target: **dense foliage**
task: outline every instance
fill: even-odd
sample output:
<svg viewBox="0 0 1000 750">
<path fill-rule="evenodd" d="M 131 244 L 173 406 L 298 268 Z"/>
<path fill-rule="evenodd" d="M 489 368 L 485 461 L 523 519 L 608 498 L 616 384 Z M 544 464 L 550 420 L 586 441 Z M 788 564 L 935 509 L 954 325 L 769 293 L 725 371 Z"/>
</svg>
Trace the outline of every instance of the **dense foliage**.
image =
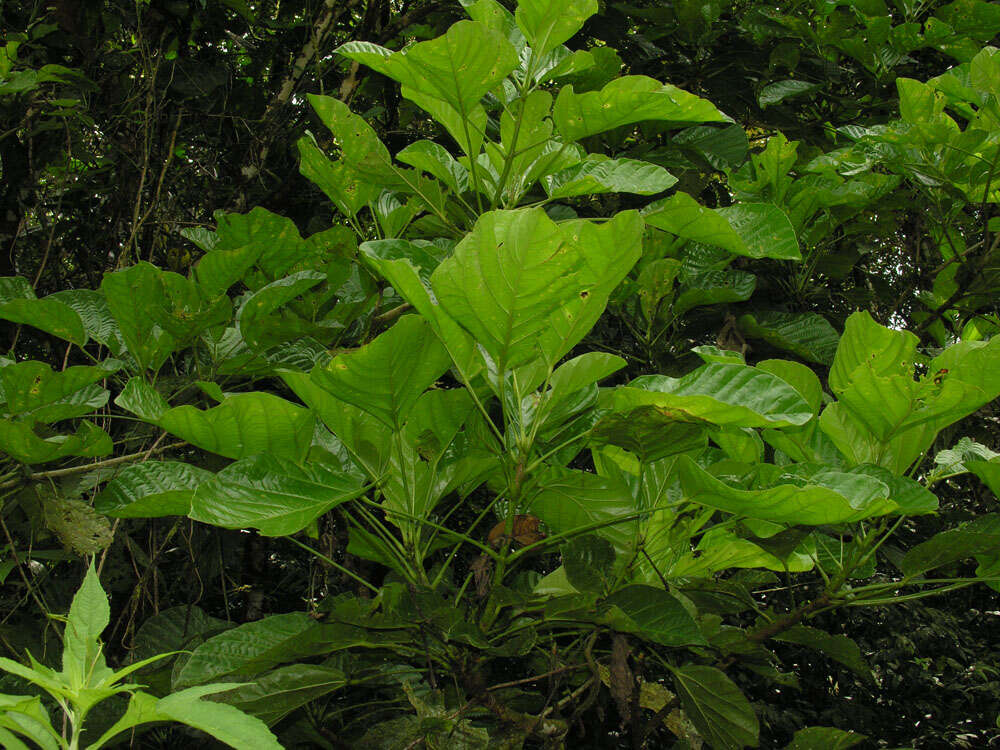
<svg viewBox="0 0 1000 750">
<path fill-rule="evenodd" d="M 1000 6 L 986 2 L 680 0 L 599 6 L 597 0 L 417 2 L 61 2 L 0 9 L 0 167 L 3 171 L 0 276 L 0 478 L 2 563 L 0 742 L 6 748 L 173 747 L 194 737 L 240 748 L 385 748 L 982 746 L 999 735 L 1000 441 L 1000 216 Z"/>
</svg>

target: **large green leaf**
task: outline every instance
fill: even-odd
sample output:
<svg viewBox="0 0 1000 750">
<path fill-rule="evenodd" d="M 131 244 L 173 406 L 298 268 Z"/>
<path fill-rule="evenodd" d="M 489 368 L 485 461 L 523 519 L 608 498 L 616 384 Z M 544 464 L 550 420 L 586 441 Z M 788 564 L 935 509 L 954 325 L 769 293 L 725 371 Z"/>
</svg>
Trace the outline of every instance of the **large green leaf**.
<svg viewBox="0 0 1000 750">
<path fill-rule="evenodd" d="M 350 111 L 349 107 L 338 99 L 317 95 L 310 95 L 309 100 L 322 122 L 334 135 L 342 150 L 341 160 L 361 181 L 387 188 L 400 187 L 405 185 L 393 164 L 391 155 L 372 128 L 364 119 Z"/>
<path fill-rule="evenodd" d="M 752 274 L 744 271 L 728 270 L 704 270 L 695 272 L 683 271 L 680 277 L 680 286 L 671 308 L 673 316 L 681 316 L 693 307 L 748 300 L 753 293 L 758 279 Z"/>
<path fill-rule="evenodd" d="M 457 245 L 453 256 L 443 262 L 432 275 L 432 286 L 440 304 L 448 314 L 468 330 L 496 363 L 499 371 L 521 365 L 539 354 L 538 335 L 547 327 L 549 317 L 580 293 L 590 294 L 581 276 L 584 259 L 580 248 L 569 243 L 559 227 L 540 209 L 522 209 L 514 211 L 495 211 L 483 215 L 470 233 Z"/>
<path fill-rule="evenodd" d="M 440 144 L 427 140 L 419 140 L 396 154 L 396 158 L 400 161 L 428 173 L 445 184 L 455 193 L 461 194 L 469 190 L 469 174 L 467 169 L 461 164 Z"/>
<path fill-rule="evenodd" d="M 290 219 L 275 214 L 258 206 L 246 214 L 217 214 L 218 225 L 215 233 L 204 232 L 200 235 L 186 234 L 206 252 L 195 268 L 199 286 L 207 297 L 212 298 L 224 292 L 235 283 L 244 278 L 255 265 L 265 272 L 269 280 L 281 278 L 294 266 L 310 256 L 314 256 L 327 252 L 323 232 L 303 240 L 295 224 Z"/>
<path fill-rule="evenodd" d="M 264 341 L 266 332 L 264 324 L 268 315 L 328 278 L 326 274 L 316 270 L 303 270 L 273 282 L 263 287 L 245 299 L 237 315 L 237 322 L 244 341 L 251 347 L 260 347 Z"/>
<path fill-rule="evenodd" d="M 94 506 L 99 512 L 113 517 L 128 518 L 143 518 L 176 515 L 186 516 L 190 511 L 195 489 L 202 483 L 212 478 L 213 474 L 192 464 L 173 461 L 147 461 L 127 467 L 110 482 L 95 499 Z"/>
<path fill-rule="evenodd" d="M 216 698 L 260 719 L 268 725 L 273 725 L 296 709 L 346 685 L 347 679 L 344 673 L 332 667 L 306 664 L 297 664 L 278 668 L 255 678 L 253 682 L 221 694 Z"/>
<path fill-rule="evenodd" d="M 119 327 L 127 349 L 142 369 L 158 370 L 177 345 L 175 338 L 156 323 L 151 310 L 160 303 L 165 294 L 159 268 L 144 262 L 119 271 L 105 274 L 101 287 L 109 308 Z"/>
<path fill-rule="evenodd" d="M 282 750 L 282 746 L 261 720 L 245 713 L 232 706 L 217 702 L 201 700 L 206 694 L 222 692 L 231 689 L 229 685 L 211 685 L 179 691 L 157 701 L 155 708 L 157 719 L 177 721 L 196 728 L 237 750 L 252 748 L 256 750 Z"/>
<path fill-rule="evenodd" d="M 614 403 L 617 410 L 622 411 L 634 407 L 650 405 L 679 413 L 681 419 L 693 418 L 718 424 L 748 427 L 778 427 L 803 424 L 812 418 L 813 412 L 809 405 L 793 387 L 780 378 L 767 372 L 738 364 L 709 363 L 681 378 L 674 378 L 657 375 L 640 377 L 615 392 Z"/>
<path fill-rule="evenodd" d="M 365 243 L 360 247 L 368 263 L 391 284 L 398 294 L 415 308 L 432 329 L 447 351 L 461 378 L 468 383 L 481 367 L 481 359 L 478 355 L 471 335 L 450 316 L 433 296 L 421 275 L 423 270 L 409 258 L 392 259 L 381 257 L 379 250 L 383 243 Z"/>
<path fill-rule="evenodd" d="M 226 528 L 256 528 L 263 534 L 269 536 L 291 535 L 306 527 L 318 517 L 337 505 L 355 497 L 364 490 L 357 477 L 318 462 L 300 465 L 265 454 L 236 462 L 198 485 L 191 499 L 189 516 L 195 520 Z"/>
<path fill-rule="evenodd" d="M 304 457 L 312 440 L 314 421 L 311 412 L 268 392 L 251 392 L 232 395 L 219 405 L 206 410 L 187 405 L 173 408 L 162 414 L 156 423 L 165 430 L 205 450 L 235 459 L 266 453 L 275 457 L 298 461 Z"/>
<path fill-rule="evenodd" d="M 823 727 L 816 726 L 798 730 L 795 734 L 791 743 L 784 750 L 846 750 L 864 741 L 867 737 L 850 730 L 846 731 L 831 727 Z"/>
<path fill-rule="evenodd" d="M 610 624 L 617 629 L 633 633 L 642 638 L 670 647 L 706 644 L 697 624 L 682 603 L 674 596 L 660 588 L 639 584 L 624 587 L 605 599 L 605 603 L 621 610 L 627 619 L 611 617 Z"/>
<path fill-rule="evenodd" d="M 729 207 L 712 209 L 702 206 L 684 192 L 678 192 L 668 198 L 650 205 L 642 212 L 646 223 L 682 238 L 723 248 L 733 253 L 755 258 L 801 259 L 798 243 L 793 226 L 785 213 L 775 205 L 762 203 L 739 203 Z"/>
<path fill-rule="evenodd" d="M 73 434 L 42 437 L 36 433 L 31 423 L 0 420 L 0 451 L 4 452 L 19 463 L 32 464 L 44 463 L 69 456 L 99 457 L 111 453 L 113 449 L 111 437 L 102 429 L 88 421 L 81 422 Z"/>
<path fill-rule="evenodd" d="M 392 53 L 369 43 L 349 42 L 339 47 L 336 51 L 398 81 L 403 87 L 403 95 L 420 103 L 420 97 L 442 100 L 463 118 L 477 105 L 484 95 L 504 79 L 517 66 L 517 54 L 508 41 L 500 34 L 472 21 L 461 21 L 452 25 L 444 35 L 409 47 L 403 51 Z"/>
<path fill-rule="evenodd" d="M 553 404 L 578 391 L 609 376 L 627 366 L 627 362 L 619 356 L 601 352 L 587 352 L 565 362 L 552 373 L 548 383 L 550 389 L 549 398 Z"/>
<path fill-rule="evenodd" d="M 585 21 L 591 16 L 598 12 L 598 0 L 519 0 L 515 14 L 516 22 L 530 44 L 534 55 L 538 58 L 546 55 L 568 40 L 581 29 Z"/>
<path fill-rule="evenodd" d="M 554 104 L 553 118 L 560 133 L 570 142 L 624 125 L 651 120 L 665 121 L 669 124 L 700 122 L 723 122 L 731 120 L 708 101 L 675 87 L 644 76 L 624 76 L 609 83 L 599 91 L 577 94 L 572 85 L 562 88 Z"/>
<path fill-rule="evenodd" d="M 802 260 L 795 231 L 787 215 L 773 203 L 738 203 L 730 206 L 717 209 L 717 213 L 726 219 L 743 241 L 746 249 L 741 254 L 756 258 L 771 258 L 789 260 Z"/>
<path fill-rule="evenodd" d="M 989 461 L 979 460 L 966 460 L 965 465 L 968 470 L 979 478 L 993 493 L 998 498 L 1000 498 L 1000 462 L 993 460 Z"/>
<path fill-rule="evenodd" d="M 45 299 L 61 302 L 75 310 L 80 317 L 88 337 L 107 347 L 116 356 L 120 354 L 123 343 L 120 330 L 111 313 L 104 295 L 99 291 L 87 289 L 72 289 L 56 292 Z"/>
<path fill-rule="evenodd" d="M 818 651 L 832 659 L 846 666 L 867 681 L 871 682 L 873 678 L 871 668 L 863 657 L 861 650 L 857 643 L 849 637 L 842 635 L 832 635 L 820 629 L 801 625 L 797 625 L 774 636 L 775 640 L 801 645 Z"/>
<path fill-rule="evenodd" d="M 797 362 L 773 359 L 758 362 L 756 366 L 759 369 L 777 376 L 793 387 L 808 403 L 814 414 L 818 414 L 822 404 L 823 396 L 823 390 L 819 378 L 809 367 Z"/>
<path fill-rule="evenodd" d="M 391 328 L 360 349 L 337 356 L 328 365 L 315 369 L 312 376 L 316 383 L 339 399 L 353 405 L 374 416 L 386 425 L 397 429 L 401 427 L 420 395 L 446 371 L 451 363 L 448 353 L 426 322 L 420 316 L 404 316 Z"/>
<path fill-rule="evenodd" d="M 625 484 L 612 478 L 599 476 L 588 472 L 564 470 L 553 472 L 539 482 L 539 488 L 526 504 L 526 510 L 542 520 L 554 533 L 566 533 L 589 525 L 608 523 L 595 533 L 612 542 L 619 551 L 625 550 L 632 536 L 624 529 L 634 527 L 634 522 L 626 518 L 636 510 L 635 502 Z"/>
<path fill-rule="evenodd" d="M 584 220 L 576 220 L 563 223 L 560 228 L 573 252 L 580 255 L 582 263 L 576 277 L 580 286 L 577 294 L 573 295 L 550 316 L 539 337 L 539 347 L 549 365 L 553 365 L 588 334 L 606 309 L 610 296 L 636 263 L 641 254 L 643 225 L 639 214 L 634 211 L 624 211 L 615 215 L 613 219 L 599 224 Z"/>
<path fill-rule="evenodd" d="M 728 221 L 714 210 L 701 205 L 685 192 L 679 190 L 668 198 L 652 203 L 643 210 L 643 219 L 649 225 L 686 239 L 723 248 L 738 254 L 745 254 L 746 244 L 741 236 L 733 228 Z"/>
<path fill-rule="evenodd" d="M 758 743 L 759 723 L 750 703 L 735 684 L 721 670 L 708 666 L 689 664 L 673 670 L 675 688 L 686 714 L 701 734 L 714 748 L 737 749 L 748 746 L 756 747 Z"/>
<path fill-rule="evenodd" d="M 370 202 L 374 200 L 379 190 L 378 186 L 357 178 L 353 170 L 341 161 L 332 161 L 324 155 L 309 136 L 303 136 L 297 143 L 300 156 L 300 173 L 319 187 L 345 216 L 353 217 Z"/>
<path fill-rule="evenodd" d="M 631 452 L 644 464 L 681 453 L 698 450 L 707 446 L 708 436 L 705 423 L 697 420 L 687 421 L 678 418 L 668 410 L 650 406 L 642 406 L 637 408 L 604 416 L 591 428 L 590 441 L 595 446 L 614 445 Z"/>
<path fill-rule="evenodd" d="M 4 302 L 0 302 L 0 319 L 31 326 L 83 347 L 87 343 L 88 337 L 80 316 L 73 308 L 61 301 L 47 298 L 37 299 L 33 298 L 17 298 Z"/>
<path fill-rule="evenodd" d="M 889 498 L 890 488 L 876 478 L 863 473 L 856 474 L 837 471 L 820 471 L 807 478 L 784 473 L 779 479 L 779 484 L 766 489 L 746 490 L 735 488 L 717 479 L 686 456 L 681 456 L 676 466 L 685 493 L 692 501 L 731 513 L 768 521 L 791 524 L 819 525 L 849 522 L 886 514 L 896 509 L 898 505 Z"/>
<path fill-rule="evenodd" d="M 0 726 L 7 729 L 0 728 L 0 742 L 6 750 L 31 750 L 28 746 L 19 740 L 17 736 L 5 730 L 8 729 L 31 739 L 43 750 L 60 750 L 61 746 L 60 742 L 61 738 L 53 729 L 49 715 L 38 696 L 22 696 L 0 695 Z"/>
<path fill-rule="evenodd" d="M 614 579 L 615 550 L 611 544 L 604 538 L 591 534 L 573 538 L 560 549 L 565 577 L 569 584 L 578 591 L 599 594 L 603 594 Z"/>
<path fill-rule="evenodd" d="M 96 684 L 110 673 L 103 656 L 99 638 L 110 621 L 110 609 L 107 597 L 100 584 L 93 561 L 88 569 L 83 581 L 72 600 L 63 637 L 63 673 L 73 688 L 79 689 L 89 684 Z"/>
<path fill-rule="evenodd" d="M 911 375 L 918 339 L 914 334 L 904 331 L 889 329 L 876 323 L 866 311 L 854 313 L 848 318 L 830 371 L 829 384 L 834 393 L 838 394 L 847 388 L 852 381 L 854 371 L 866 362 L 876 376 L 901 375 Z"/>
<path fill-rule="evenodd" d="M 664 191 L 676 183 L 677 179 L 660 166 L 632 159 L 611 159 L 592 156 L 582 162 L 543 178 L 543 185 L 550 199 L 554 200 L 584 195 L 617 192 L 651 195 Z"/>
<path fill-rule="evenodd" d="M 59 372 L 54 372 L 48 364 L 36 361 L 13 363 L 0 368 L 0 412 L 17 415 L 30 421 L 49 423 L 85 415 L 103 406 L 108 400 L 109 392 L 95 384 L 118 370 L 121 363 L 115 360 L 106 360 L 97 366 L 73 366 Z"/>
<path fill-rule="evenodd" d="M 340 441 L 355 462 L 366 470 L 371 477 L 381 477 L 387 469 L 392 430 L 375 417 L 350 404 L 336 398 L 307 373 L 282 369 L 279 373 L 288 386 L 313 410 Z"/>
<path fill-rule="evenodd" d="M 745 314 L 739 318 L 740 329 L 746 336 L 762 339 L 772 346 L 791 352 L 808 361 L 828 365 L 832 364 L 840 337 L 831 324 L 821 315 L 814 313 L 791 313 L 774 311 Z"/>
<path fill-rule="evenodd" d="M 909 577 L 918 575 L 930 570 L 974 556 L 996 554 L 1000 549 L 1000 514 L 993 513 L 980 516 L 956 528 L 943 531 L 938 533 L 926 541 L 909 550 L 904 557 L 901 566 L 903 573 Z"/>
<path fill-rule="evenodd" d="M 271 616 L 233 628 L 211 638 L 197 647 L 174 679 L 174 689 L 196 685 L 223 678 L 251 676 L 286 662 L 290 662 L 320 652 L 316 637 L 321 626 L 307 614 L 298 612 Z"/>
</svg>

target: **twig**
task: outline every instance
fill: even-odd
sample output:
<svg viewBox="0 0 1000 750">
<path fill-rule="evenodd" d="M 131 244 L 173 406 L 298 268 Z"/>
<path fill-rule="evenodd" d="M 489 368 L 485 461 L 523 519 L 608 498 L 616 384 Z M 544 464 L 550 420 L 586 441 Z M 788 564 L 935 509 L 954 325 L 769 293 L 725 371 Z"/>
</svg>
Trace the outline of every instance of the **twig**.
<svg viewBox="0 0 1000 750">
<path fill-rule="evenodd" d="M 10 480 L 0 484 L 0 490 L 15 487 L 27 480 L 35 480 L 61 477 L 109 467 L 137 460 L 146 460 L 154 453 L 161 453 L 188 445 L 184 440 L 164 446 L 153 448 L 91 464 L 41 472 L 26 472 L 23 477 Z"/>
</svg>

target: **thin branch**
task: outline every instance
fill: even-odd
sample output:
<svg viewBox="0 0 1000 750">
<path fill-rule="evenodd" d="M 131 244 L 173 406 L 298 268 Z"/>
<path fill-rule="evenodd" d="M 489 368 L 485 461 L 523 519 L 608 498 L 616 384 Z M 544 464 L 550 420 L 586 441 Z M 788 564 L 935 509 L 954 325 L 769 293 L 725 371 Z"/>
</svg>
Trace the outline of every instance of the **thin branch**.
<svg viewBox="0 0 1000 750">
<path fill-rule="evenodd" d="M 139 460 L 146 460 L 154 453 L 161 453 L 185 446 L 188 442 L 180 441 L 159 447 L 113 458 L 89 464 L 41 472 L 26 472 L 22 477 L 9 480 L 0 485 L 0 490 L 15 487 L 29 480 L 37 480 L 54 478 L 72 475 L 105 468 Z"/>
</svg>

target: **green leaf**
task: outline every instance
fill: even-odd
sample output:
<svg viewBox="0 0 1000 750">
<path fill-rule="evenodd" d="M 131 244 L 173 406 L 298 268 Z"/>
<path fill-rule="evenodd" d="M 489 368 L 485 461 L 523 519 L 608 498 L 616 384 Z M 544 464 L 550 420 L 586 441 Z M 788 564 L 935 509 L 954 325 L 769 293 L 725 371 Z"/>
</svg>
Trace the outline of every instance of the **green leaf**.
<svg viewBox="0 0 1000 750">
<path fill-rule="evenodd" d="M 158 391 L 143 378 L 138 376 L 130 379 L 122 391 L 115 400 L 115 404 L 144 420 L 155 423 L 170 409 L 169 403 Z"/>
<path fill-rule="evenodd" d="M 79 314 L 71 307 L 57 299 L 14 298 L 0 304 L 0 318 L 15 323 L 26 324 L 83 347 L 87 343 L 88 337 Z"/>
<path fill-rule="evenodd" d="M 329 667 L 305 664 L 296 664 L 277 669 L 256 677 L 252 683 L 221 694 L 215 699 L 234 706 L 242 711 L 258 718 L 269 726 L 275 724 L 297 708 L 347 685 L 347 677 L 340 670 Z"/>
<path fill-rule="evenodd" d="M 104 295 L 99 291 L 87 289 L 73 289 L 60 291 L 50 295 L 46 299 L 60 302 L 75 310 L 80 317 L 87 337 L 107 347 L 116 357 L 120 354 L 124 342 L 117 324 L 111 313 Z"/>
<path fill-rule="evenodd" d="M 899 506 L 898 513 L 906 515 L 918 515 L 934 513 L 938 510 L 939 503 L 937 498 L 933 493 L 918 482 L 905 476 L 899 476 L 882 467 L 868 464 L 853 468 L 851 474 L 871 476 L 884 483 L 889 489 L 889 498 Z"/>
<path fill-rule="evenodd" d="M 233 394 L 218 406 L 205 410 L 186 405 L 168 410 L 156 422 L 160 427 L 200 448 L 229 458 L 238 459 L 266 452 L 280 459 L 301 460 L 308 451 L 313 435 L 314 419 L 309 411 L 266 391 Z"/>
<path fill-rule="evenodd" d="M 876 323 L 866 311 L 853 313 L 846 321 L 844 333 L 840 340 L 829 376 L 829 384 L 835 394 L 840 394 L 851 384 L 854 372 L 863 364 L 867 363 L 874 374 L 882 376 L 898 374 L 911 376 L 918 338 L 910 332 L 888 329 Z"/>
<path fill-rule="evenodd" d="M 262 346 L 266 332 L 264 324 L 267 316 L 320 283 L 326 281 L 327 275 L 319 271 L 311 270 L 303 270 L 280 279 L 263 287 L 245 299 L 237 315 L 237 323 L 244 341 L 251 347 L 258 348 Z"/>
<path fill-rule="evenodd" d="M 639 584 L 624 587 L 606 598 L 604 603 L 620 610 L 626 617 L 627 621 L 611 616 L 609 624 L 616 629 L 633 633 L 642 638 L 670 647 L 694 645 L 707 645 L 697 624 L 682 603 L 674 596 L 660 588 Z"/>
<path fill-rule="evenodd" d="M 176 346 L 175 338 L 156 324 L 151 310 L 163 297 L 165 293 L 158 268 L 144 262 L 120 271 L 105 274 L 100 288 L 119 327 L 127 349 L 142 369 L 158 370 Z"/>
<path fill-rule="evenodd" d="M 673 455 L 700 450 L 707 445 L 708 435 L 704 423 L 696 420 L 685 421 L 665 410 L 652 406 L 645 406 L 603 416 L 591 430 L 590 439 L 593 446 L 614 445 L 629 451 L 644 463 L 650 463 Z"/>
<path fill-rule="evenodd" d="M 311 462 L 303 466 L 266 454 L 236 462 L 198 485 L 191 499 L 190 518 L 224 528 L 256 528 L 266 536 L 291 535 L 306 527 L 318 517 L 337 505 L 355 497 L 364 490 L 356 476 L 350 475 L 318 462 Z"/>
<path fill-rule="evenodd" d="M 139 661 L 156 657 L 164 652 L 179 651 L 190 648 L 193 643 L 201 643 L 206 638 L 233 627 L 232 623 L 210 616 L 197 606 L 185 604 L 167 608 L 148 618 L 141 624 L 135 635 L 133 659 Z"/>
<path fill-rule="evenodd" d="M 756 368 L 779 377 L 794 388 L 809 405 L 814 415 L 819 413 L 823 398 L 823 390 L 819 379 L 810 368 L 800 363 L 784 360 L 771 359 L 758 362 Z"/>
<path fill-rule="evenodd" d="M 790 313 L 773 311 L 745 314 L 739 318 L 739 328 L 747 337 L 764 339 L 770 345 L 793 353 L 805 360 L 821 364 L 832 365 L 839 341 L 839 336 L 831 324 L 821 315 L 814 313 Z"/>
<path fill-rule="evenodd" d="M 715 748 L 737 749 L 758 744 L 759 724 L 752 707 L 740 690 L 723 672 L 713 667 L 689 664 L 673 670 L 675 689 L 680 698 L 685 712 L 700 733 Z"/>
<path fill-rule="evenodd" d="M 212 693 L 230 690 L 232 685 L 215 685 L 182 690 L 157 701 L 155 710 L 158 716 L 194 727 L 210 735 L 216 739 L 238 750 L 249 748 L 256 750 L 282 750 L 282 746 L 263 721 L 232 706 L 220 703 L 200 700 L 210 689 Z"/>
<path fill-rule="evenodd" d="M 597 0 L 519 0 L 515 14 L 517 24 L 529 42 L 536 58 L 541 58 L 567 41 L 580 30 L 587 19 L 599 11 Z"/>
<path fill-rule="evenodd" d="M 606 378 L 627 366 L 627 362 L 620 357 L 602 352 L 587 352 L 565 362 L 554 371 L 549 379 L 549 400 L 554 403 L 590 385 Z"/>
<path fill-rule="evenodd" d="M 390 53 L 374 45 L 361 42 L 347 42 L 335 51 L 368 66 L 402 84 L 402 94 L 419 104 L 422 97 L 441 100 L 464 118 L 485 95 L 506 77 L 517 66 L 517 55 L 510 43 L 500 34 L 472 21 L 461 21 L 454 24 L 440 37 L 413 45 L 400 52 Z"/>
<path fill-rule="evenodd" d="M 0 451 L 4 452 L 19 463 L 30 464 L 44 463 L 69 456 L 101 457 L 111 453 L 113 449 L 113 443 L 109 435 L 102 429 L 87 421 L 81 422 L 73 435 L 58 435 L 44 438 L 36 434 L 31 424 L 24 422 L 15 422 L 8 420 L 0 420 Z"/>
<path fill-rule="evenodd" d="M 681 419 L 691 418 L 708 421 L 715 424 L 748 427 L 778 427 L 804 424 L 814 416 L 808 404 L 795 389 L 779 377 L 758 369 L 738 364 L 710 363 L 700 367 L 682 378 L 673 378 L 659 375 L 643 376 L 632 381 L 628 386 L 617 389 L 614 395 L 615 410 L 623 411 L 629 408 L 650 405 L 679 414 Z"/>
<path fill-rule="evenodd" d="M 548 364 L 553 365 L 588 334 L 606 309 L 611 294 L 628 274 L 641 255 L 643 224 L 637 211 L 624 211 L 615 215 L 613 219 L 599 224 L 584 219 L 561 223 L 560 228 L 572 251 L 581 257 L 581 267 L 577 274 L 578 292 L 550 316 L 539 337 L 539 346 Z"/>
<path fill-rule="evenodd" d="M 614 580 L 613 569 L 615 558 L 615 550 L 607 540 L 592 534 L 574 538 L 562 547 L 561 552 L 566 579 L 577 591 L 602 594 Z"/>
<path fill-rule="evenodd" d="M 109 392 L 94 384 L 115 373 L 122 364 L 116 360 L 106 360 L 97 366 L 74 366 L 57 373 L 46 363 L 34 361 L 13 363 L 0 368 L 0 383 L 2 387 L 0 394 L 0 411 L 20 416 L 30 421 L 48 423 L 85 415 L 103 406 L 108 401 Z"/>
<path fill-rule="evenodd" d="M 553 113 L 553 119 L 560 133 L 570 142 L 621 126 L 651 120 L 665 121 L 670 125 L 697 122 L 729 122 L 729 118 L 708 101 L 675 87 L 644 76 L 625 76 L 612 81 L 599 91 L 577 94 L 572 85 L 563 87 L 556 100 Z"/>
<path fill-rule="evenodd" d="M 685 456 L 678 458 L 677 469 L 685 494 L 694 502 L 735 514 L 778 523 L 813 525 L 819 525 L 849 522 L 886 514 L 896 509 L 896 504 L 889 499 L 890 489 L 876 478 L 862 473 L 857 474 L 834 471 L 820 471 L 807 478 L 787 473 L 778 478 L 781 483 L 766 489 L 752 490 L 737 489 L 717 479 Z"/>
<path fill-rule="evenodd" d="M 444 346 L 462 379 L 467 383 L 482 368 L 481 359 L 476 351 L 472 337 L 442 308 L 421 277 L 421 269 L 408 258 L 394 259 L 383 258 L 378 254 L 382 244 L 364 243 L 361 247 L 367 262 L 390 283 L 399 295 L 415 308 L 431 328 Z"/>
<path fill-rule="evenodd" d="M 174 688 L 196 685 L 219 679 L 254 675 L 283 663 L 292 661 L 322 652 L 322 644 L 318 644 L 316 637 L 322 627 L 305 613 L 289 613 L 271 616 L 241 625 L 214 636 L 197 647 L 179 673 L 175 675 Z"/>
<path fill-rule="evenodd" d="M 811 83 L 801 80 L 790 79 L 774 82 L 762 88 L 757 97 L 759 106 L 763 109 L 771 105 L 780 103 L 786 99 L 816 91 L 821 88 L 820 84 Z"/>
<path fill-rule="evenodd" d="M 599 476 L 588 472 L 566 470 L 554 471 L 540 480 L 536 493 L 527 501 L 525 510 L 539 518 L 555 533 L 566 533 L 593 524 L 608 523 L 596 533 L 613 543 L 618 551 L 623 551 L 631 542 L 633 536 L 625 531 L 625 527 L 634 527 L 634 520 L 625 520 L 637 509 L 627 485 L 612 478 Z"/>
<path fill-rule="evenodd" d="M 297 143 L 300 156 L 300 173 L 318 186 L 345 216 L 352 217 L 377 197 L 378 186 L 357 178 L 353 170 L 341 161 L 332 161 L 323 154 L 308 135 L 299 139 Z"/>
<path fill-rule="evenodd" d="M 279 216 L 257 206 L 247 214 L 216 214 L 218 224 L 216 232 L 198 240 L 192 233 L 185 234 L 207 252 L 199 261 L 195 269 L 197 281 L 204 294 L 210 298 L 220 295 L 245 276 L 254 265 L 262 267 L 271 279 L 278 278 L 310 252 L 309 241 L 302 238 L 293 222 L 289 218 Z"/>
<path fill-rule="evenodd" d="M 616 192 L 649 195 L 661 192 L 676 184 L 677 179 L 660 166 L 632 159 L 618 159 L 600 158 L 592 155 L 585 161 L 544 178 L 543 185 L 550 199 L 555 200 L 577 196 Z"/>
<path fill-rule="evenodd" d="M 673 316 L 678 317 L 694 307 L 747 300 L 753 293 L 756 286 L 756 277 L 749 272 L 730 270 L 706 270 L 695 272 L 682 272 L 680 279 L 681 284 L 671 310 Z"/>
<path fill-rule="evenodd" d="M 93 561 L 72 601 L 63 636 L 64 649 L 62 661 L 64 673 L 73 687 L 78 689 L 86 685 L 93 685 L 110 673 L 105 663 L 99 638 L 110 621 L 110 609 L 107 598 L 100 584 Z"/>
<path fill-rule="evenodd" d="M 442 263 L 433 274 L 431 282 L 439 303 L 450 316 L 468 330 L 495 361 L 500 372 L 517 367 L 540 353 L 537 338 L 548 325 L 549 317 L 579 294 L 589 292 L 581 277 L 583 254 L 579 248 L 569 244 L 558 226 L 540 208 L 489 212 L 480 217 L 472 231 L 456 247 L 453 255 Z"/>
<path fill-rule="evenodd" d="M 61 746 L 59 736 L 52 727 L 49 716 L 39 697 L 0 695 L 0 725 L 31 739 L 43 750 L 58 750 Z M 6 750 L 29 750 L 28 746 L 23 743 L 12 734 L 0 729 L 0 741 Z"/>
<path fill-rule="evenodd" d="M 845 635 L 832 635 L 820 629 L 801 625 L 797 625 L 776 635 L 774 639 L 782 642 L 798 644 L 818 651 L 847 667 L 867 681 L 871 682 L 873 678 L 870 667 L 864 659 L 856 642 Z"/>
<path fill-rule="evenodd" d="M 17 276 L 10 277 L 0 277 L 0 304 L 5 303 L 11 300 L 22 299 L 35 299 L 36 297 L 34 290 L 30 282 L 23 277 Z"/>
<path fill-rule="evenodd" d="M 794 735 L 792 741 L 784 750 L 846 750 L 864 741 L 868 737 L 856 733 L 852 730 L 848 731 L 830 727 L 821 727 L 815 726 L 799 730 Z"/>
<path fill-rule="evenodd" d="M 741 238 L 745 246 L 745 250 L 739 254 L 755 258 L 770 258 L 788 260 L 802 260 L 795 231 L 787 215 L 773 203 L 741 203 L 726 207 L 720 208 L 715 211 L 726 220 Z"/>
<path fill-rule="evenodd" d="M 993 493 L 996 497 L 1000 498 L 1000 461 L 965 460 L 965 465 L 968 470 L 979 478 Z"/>
<path fill-rule="evenodd" d="M 326 366 L 313 371 L 312 377 L 317 384 L 340 400 L 350 403 L 375 417 L 388 426 L 399 430 L 422 393 L 436 381 L 449 367 L 450 361 L 447 351 L 421 317 L 409 315 L 403 317 L 387 331 L 360 349 L 337 356 Z"/>
<path fill-rule="evenodd" d="M 347 105 L 335 98 L 317 95 L 309 95 L 309 101 L 323 123 L 334 135 L 341 148 L 341 160 L 362 182 L 381 186 L 388 189 L 405 185 L 394 166 L 389 152 L 373 130 L 363 118 L 351 112 Z"/>
<path fill-rule="evenodd" d="M 1000 514 L 990 513 L 978 517 L 955 528 L 939 532 L 926 541 L 909 550 L 903 558 L 901 568 L 904 574 L 908 577 L 919 575 L 927 571 L 974 556 L 994 554 L 1000 549 Z"/>
<path fill-rule="evenodd" d="M 127 467 L 105 486 L 101 493 L 95 498 L 94 506 L 101 514 L 122 518 L 144 518 L 174 515 L 185 516 L 190 512 L 195 489 L 202 483 L 212 478 L 214 474 L 191 464 L 173 461 L 147 461 Z"/>
<path fill-rule="evenodd" d="M 729 221 L 714 210 L 701 205 L 685 192 L 679 191 L 669 197 L 651 204 L 642 211 L 644 221 L 651 226 L 658 228 L 685 239 L 720 247 L 737 254 L 746 254 L 746 244 L 743 238 L 734 230 Z"/>
<path fill-rule="evenodd" d="M 448 186 L 454 193 L 461 194 L 469 190 L 469 171 L 461 164 L 441 145 L 429 140 L 421 140 L 412 144 L 396 154 L 396 158 L 400 161 L 428 173 Z"/>
</svg>

